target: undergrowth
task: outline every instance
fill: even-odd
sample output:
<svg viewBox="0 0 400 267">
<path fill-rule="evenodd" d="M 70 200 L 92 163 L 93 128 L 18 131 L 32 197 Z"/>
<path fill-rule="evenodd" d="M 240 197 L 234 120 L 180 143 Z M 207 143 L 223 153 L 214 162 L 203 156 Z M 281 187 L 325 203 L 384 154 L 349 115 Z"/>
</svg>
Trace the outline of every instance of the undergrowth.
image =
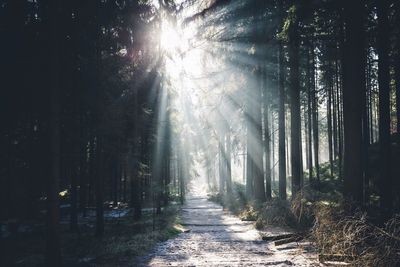
<svg viewBox="0 0 400 267">
<path fill-rule="evenodd" d="M 379 226 L 364 213 L 358 212 L 349 216 L 349 203 L 343 201 L 339 189 L 335 186 L 337 177 L 328 177 L 324 176 L 319 185 L 323 190 L 316 190 L 306 187 L 290 200 L 282 200 L 275 198 L 262 204 L 246 199 L 243 185 L 234 185 L 235 190 L 230 197 L 214 194 L 210 194 L 210 200 L 218 202 L 245 221 L 255 221 L 255 228 L 262 229 L 271 226 L 286 226 L 303 233 L 315 244 L 320 255 L 337 256 L 354 266 L 400 266 L 400 215 L 396 215 L 382 226 Z"/>
<path fill-rule="evenodd" d="M 177 207 L 171 206 L 164 210 L 163 214 L 158 216 L 148 215 L 144 217 L 140 221 L 136 222 L 127 217 L 116 223 L 108 225 L 104 237 L 100 240 L 92 236 L 81 238 L 71 237 L 77 242 L 77 246 L 69 247 L 71 255 L 79 255 L 93 258 L 97 266 L 107 266 L 108 262 L 119 263 L 117 262 L 132 261 L 132 257 L 143 255 L 159 242 L 172 238 L 181 232 L 173 227 L 178 222 L 177 211 Z"/>
<path fill-rule="evenodd" d="M 315 216 L 315 223 L 312 229 L 312 237 L 321 255 L 338 255 L 354 266 L 399 266 L 400 262 L 400 215 L 395 216 L 380 227 L 371 223 L 365 213 L 359 212 L 352 215 L 346 215 L 344 211 L 347 209 L 342 205 L 321 205 L 316 209 Z"/>
</svg>

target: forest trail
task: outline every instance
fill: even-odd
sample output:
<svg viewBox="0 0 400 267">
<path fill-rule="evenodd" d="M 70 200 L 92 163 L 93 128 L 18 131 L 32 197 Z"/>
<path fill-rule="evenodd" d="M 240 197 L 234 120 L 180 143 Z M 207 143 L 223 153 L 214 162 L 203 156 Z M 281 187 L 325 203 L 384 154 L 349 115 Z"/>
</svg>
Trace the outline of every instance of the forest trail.
<svg viewBox="0 0 400 267">
<path fill-rule="evenodd" d="M 182 208 L 181 217 L 183 226 L 190 229 L 190 232 L 181 234 L 177 237 L 160 244 L 148 255 L 139 259 L 139 266 L 260 266 L 320 266 L 316 258 L 316 254 L 309 250 L 307 252 L 307 246 L 302 246 L 295 243 L 291 243 L 277 247 L 271 242 L 266 242 L 261 239 L 260 232 L 255 229 L 252 222 L 245 222 L 223 210 L 222 206 L 208 200 L 206 196 L 195 192 L 190 192 L 187 197 L 185 205 Z M 270 227 L 264 234 L 272 235 L 286 233 L 282 229 Z"/>
</svg>

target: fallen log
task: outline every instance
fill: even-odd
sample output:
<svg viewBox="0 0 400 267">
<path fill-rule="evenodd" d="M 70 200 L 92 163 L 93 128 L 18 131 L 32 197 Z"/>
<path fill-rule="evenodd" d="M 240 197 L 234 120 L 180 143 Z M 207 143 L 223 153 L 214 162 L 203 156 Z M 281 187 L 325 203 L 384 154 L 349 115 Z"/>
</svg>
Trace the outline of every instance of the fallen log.
<svg viewBox="0 0 400 267">
<path fill-rule="evenodd" d="M 275 246 L 278 246 L 289 243 L 301 241 L 303 238 L 304 240 L 304 236 L 298 235 L 294 235 L 294 236 L 287 238 L 276 241 L 274 242 Z"/>
<path fill-rule="evenodd" d="M 345 262 L 354 261 L 355 259 L 355 257 L 350 255 L 334 254 L 319 254 L 319 258 L 318 256 L 320 262 L 330 261 L 339 262 Z"/>
<path fill-rule="evenodd" d="M 287 234 L 285 234 L 270 236 L 262 236 L 262 240 L 267 241 L 275 241 L 288 238 L 295 236 L 297 234 L 291 233 Z"/>
</svg>

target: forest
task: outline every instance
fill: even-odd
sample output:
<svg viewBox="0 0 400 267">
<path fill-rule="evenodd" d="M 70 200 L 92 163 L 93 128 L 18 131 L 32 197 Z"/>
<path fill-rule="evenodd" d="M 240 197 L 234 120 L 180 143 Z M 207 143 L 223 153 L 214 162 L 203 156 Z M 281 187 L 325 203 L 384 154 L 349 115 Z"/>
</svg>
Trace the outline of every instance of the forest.
<svg viewBox="0 0 400 267">
<path fill-rule="evenodd" d="M 0 266 L 80 266 L 369 266 L 400 267 L 400 1 L 394 0 L 15 0 L 0 0 Z"/>
</svg>

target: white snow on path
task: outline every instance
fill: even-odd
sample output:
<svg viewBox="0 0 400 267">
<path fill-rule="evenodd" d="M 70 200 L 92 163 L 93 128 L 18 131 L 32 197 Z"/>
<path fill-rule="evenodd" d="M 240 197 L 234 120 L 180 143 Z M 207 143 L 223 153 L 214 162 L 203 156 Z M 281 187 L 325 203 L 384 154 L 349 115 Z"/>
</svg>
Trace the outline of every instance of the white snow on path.
<svg viewBox="0 0 400 267">
<path fill-rule="evenodd" d="M 238 266 L 320 266 L 315 253 L 306 250 L 307 246 L 300 246 L 296 243 L 291 243 L 283 246 L 275 247 L 274 242 L 267 242 L 262 240 L 260 234 L 254 227 L 252 222 L 245 222 L 223 210 L 221 206 L 208 200 L 203 193 L 194 191 L 187 196 L 186 202 L 182 209 L 181 216 L 183 225 L 191 230 L 190 232 L 181 234 L 177 237 L 160 244 L 148 255 L 139 259 L 138 263 L 133 266 L 227 266 L 231 267 Z M 272 228 L 266 233 L 273 234 L 277 234 L 286 233 L 282 229 L 276 228 Z"/>
</svg>

